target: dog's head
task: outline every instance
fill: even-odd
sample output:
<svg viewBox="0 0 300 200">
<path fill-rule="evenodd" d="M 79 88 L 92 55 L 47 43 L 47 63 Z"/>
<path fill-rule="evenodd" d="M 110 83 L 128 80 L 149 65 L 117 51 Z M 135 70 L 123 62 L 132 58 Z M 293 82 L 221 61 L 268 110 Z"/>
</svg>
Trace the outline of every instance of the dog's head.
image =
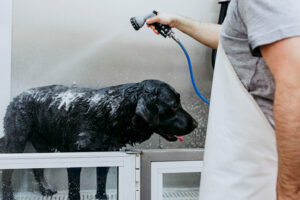
<svg viewBox="0 0 300 200">
<path fill-rule="evenodd" d="M 161 81 L 155 80 L 146 80 L 141 83 L 143 93 L 139 97 L 136 109 L 136 114 L 144 120 L 149 126 L 153 130 L 164 138 L 169 141 L 176 141 L 178 138 L 178 136 L 182 136 L 187 134 L 194 130 L 199 124 L 193 119 L 191 115 L 184 110 L 181 105 L 180 99 L 180 95 L 169 85 Z"/>
</svg>

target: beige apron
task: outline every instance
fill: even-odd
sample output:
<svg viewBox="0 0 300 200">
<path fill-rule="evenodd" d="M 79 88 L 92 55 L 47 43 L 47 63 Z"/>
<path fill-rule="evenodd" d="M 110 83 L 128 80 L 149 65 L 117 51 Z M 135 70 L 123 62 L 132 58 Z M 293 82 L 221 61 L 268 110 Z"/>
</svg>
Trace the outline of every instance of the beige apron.
<svg viewBox="0 0 300 200">
<path fill-rule="evenodd" d="M 201 177 L 200 200 L 276 200 L 277 157 L 275 133 L 273 129 L 251 95 L 247 91 L 237 76 L 221 44 L 220 43 L 218 50 L 213 82 L 210 108 L 204 160 L 204 170 Z"/>
</svg>

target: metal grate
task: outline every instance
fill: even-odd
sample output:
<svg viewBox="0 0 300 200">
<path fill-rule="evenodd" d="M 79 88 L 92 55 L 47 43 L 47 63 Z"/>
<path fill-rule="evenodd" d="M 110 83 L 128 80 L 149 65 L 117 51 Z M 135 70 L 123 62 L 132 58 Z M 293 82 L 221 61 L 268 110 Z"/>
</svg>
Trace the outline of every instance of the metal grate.
<svg viewBox="0 0 300 200">
<path fill-rule="evenodd" d="M 180 188 L 168 188 L 163 190 L 163 200 L 198 200 L 199 194 L 199 188 Z"/>
<path fill-rule="evenodd" d="M 68 195 L 66 191 L 61 191 L 51 197 L 49 196 L 43 196 L 39 193 L 33 192 L 35 193 L 29 192 L 20 192 L 15 194 L 15 199 L 18 200 L 68 200 Z M 95 197 L 95 195 L 96 191 L 87 190 L 85 191 L 81 191 L 81 200 L 96 200 Z M 117 191 L 115 190 L 107 190 L 108 199 L 111 200 L 117 200 Z"/>
<path fill-rule="evenodd" d="M 200 189 L 195 188 L 189 189 L 191 188 L 167 188 L 169 189 L 164 189 L 163 194 L 163 200 L 198 200 L 199 190 Z M 66 191 L 60 191 L 55 195 L 51 197 L 43 196 L 36 192 L 32 193 L 33 192 L 20 192 L 15 194 L 15 199 L 18 200 L 68 200 L 68 196 Z M 87 190 L 85 191 L 81 191 L 81 200 L 96 200 L 95 197 L 95 191 L 91 190 Z M 117 191 L 115 190 L 107 190 L 107 195 L 108 193 L 109 200 L 118 200 L 117 195 Z"/>
</svg>

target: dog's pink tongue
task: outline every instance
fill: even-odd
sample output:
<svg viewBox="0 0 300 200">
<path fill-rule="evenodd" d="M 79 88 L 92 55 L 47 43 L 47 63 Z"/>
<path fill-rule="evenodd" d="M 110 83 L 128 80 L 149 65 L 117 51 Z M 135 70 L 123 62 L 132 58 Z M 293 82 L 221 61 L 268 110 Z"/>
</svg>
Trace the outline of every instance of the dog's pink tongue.
<svg viewBox="0 0 300 200">
<path fill-rule="evenodd" d="M 182 136 L 177 136 L 175 135 L 176 138 L 179 139 L 180 142 L 183 142 L 184 141 Z"/>
</svg>

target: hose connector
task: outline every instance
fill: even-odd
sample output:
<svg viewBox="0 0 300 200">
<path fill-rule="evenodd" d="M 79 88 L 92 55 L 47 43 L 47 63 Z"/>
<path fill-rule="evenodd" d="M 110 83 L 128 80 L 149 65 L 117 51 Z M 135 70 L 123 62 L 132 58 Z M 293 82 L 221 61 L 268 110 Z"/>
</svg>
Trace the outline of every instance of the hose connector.
<svg viewBox="0 0 300 200">
<path fill-rule="evenodd" d="M 179 42 L 179 40 L 176 36 L 174 32 L 173 31 L 167 36 L 171 38 L 176 42 Z"/>
</svg>

